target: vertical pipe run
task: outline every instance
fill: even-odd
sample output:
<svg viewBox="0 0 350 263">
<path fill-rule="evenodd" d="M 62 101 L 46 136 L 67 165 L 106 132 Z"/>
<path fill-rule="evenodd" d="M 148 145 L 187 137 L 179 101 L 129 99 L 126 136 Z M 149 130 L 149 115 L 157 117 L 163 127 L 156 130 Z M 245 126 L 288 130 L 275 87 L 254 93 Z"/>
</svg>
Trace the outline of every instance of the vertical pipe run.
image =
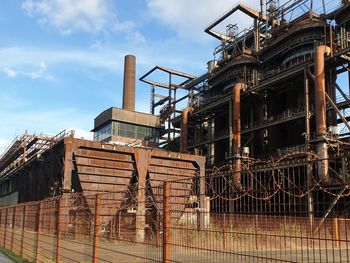
<svg viewBox="0 0 350 263">
<path fill-rule="evenodd" d="M 23 153 L 23 162 L 26 162 L 27 160 L 27 139 L 24 140 Z"/>
<path fill-rule="evenodd" d="M 309 82 L 307 70 L 305 67 L 304 74 L 304 81 L 305 103 L 305 144 L 307 152 L 307 189 L 309 190 L 312 186 L 313 182 L 312 171 L 312 164 L 310 158 L 309 151 L 310 153 L 310 146 L 309 142 L 310 138 L 310 119 L 309 98 Z M 309 191 L 307 197 L 308 208 L 309 218 L 310 229 L 312 233 L 314 218 L 314 210 L 313 191 Z"/>
<path fill-rule="evenodd" d="M 123 109 L 131 111 L 135 111 L 135 79 L 136 71 L 135 67 L 136 63 L 136 57 L 133 55 L 127 55 L 125 56 L 124 69 L 124 74 L 123 95 L 123 106 L 122 104 Z"/>
<path fill-rule="evenodd" d="M 200 230 L 204 230 L 205 229 L 209 226 L 210 222 L 210 201 L 206 196 L 206 190 L 205 169 L 205 162 L 201 163 L 198 163 L 200 171 L 199 178 L 199 192 L 200 212 L 200 216 L 199 223 Z"/>
<path fill-rule="evenodd" d="M 325 81 L 325 68 L 324 59 L 325 47 L 324 45 L 316 47 L 315 56 L 315 90 L 316 112 L 316 132 L 317 136 L 323 136 L 326 131 L 326 116 Z"/>
<path fill-rule="evenodd" d="M 154 114 L 154 105 L 155 101 L 154 97 L 155 93 L 155 87 L 156 86 L 152 85 L 151 94 L 151 110 L 150 112 L 153 116 Z"/>
<path fill-rule="evenodd" d="M 233 128 L 232 126 L 233 136 L 233 148 L 234 152 L 232 153 L 237 153 L 237 151 L 241 146 L 241 131 L 240 110 L 240 92 L 244 85 L 243 83 L 236 83 L 233 89 L 232 112 L 232 122 Z"/>
<path fill-rule="evenodd" d="M 237 185 L 240 185 L 241 179 L 241 168 L 240 170 L 241 164 L 240 156 L 241 140 L 241 132 L 240 109 L 240 92 L 243 87 L 244 87 L 244 83 L 240 82 L 235 84 L 233 88 L 232 111 L 232 129 L 233 133 L 232 152 L 234 159 L 233 158 L 234 179 L 233 177 L 234 181 Z"/>
<path fill-rule="evenodd" d="M 172 116 L 173 114 L 172 118 L 175 118 L 176 109 L 176 105 L 175 100 L 176 102 L 176 96 L 177 90 L 178 89 L 174 88 L 173 93 L 173 99 L 172 104 L 170 104 L 172 108 L 172 113 L 173 111 Z M 177 137 L 176 136 L 176 131 L 177 130 L 173 129 L 173 138 Z"/>
<path fill-rule="evenodd" d="M 181 138 L 180 151 L 184 153 L 187 152 L 187 148 L 188 132 L 188 117 L 189 113 L 193 111 L 193 109 L 192 107 L 188 107 L 183 110 L 181 128 Z"/>
<path fill-rule="evenodd" d="M 316 151 L 321 161 L 318 166 L 318 173 L 324 183 L 328 183 L 330 178 L 328 172 L 328 155 L 327 146 L 326 142 L 322 139 L 327 130 L 326 121 L 326 109 L 325 86 L 325 65 L 324 60 L 325 46 L 321 45 L 316 47 L 315 54 L 315 67 L 314 71 L 315 79 L 315 102 L 316 124 L 316 133 L 317 137 L 320 141 L 316 144 Z"/>
<path fill-rule="evenodd" d="M 168 104 L 168 105 L 171 109 L 172 101 L 172 75 L 170 72 L 169 77 L 169 88 L 168 95 L 169 93 L 168 97 L 169 99 Z M 171 139 L 171 123 L 170 118 L 171 120 L 171 113 L 167 118 L 168 126 L 168 130 L 167 135 L 168 133 L 167 137 L 168 136 L 167 140 L 170 141 Z"/>
<path fill-rule="evenodd" d="M 256 18 L 254 21 L 255 32 L 254 30 L 254 38 L 255 46 L 254 48 L 256 53 L 260 52 L 259 51 L 260 43 L 260 37 L 259 22 Z"/>
</svg>

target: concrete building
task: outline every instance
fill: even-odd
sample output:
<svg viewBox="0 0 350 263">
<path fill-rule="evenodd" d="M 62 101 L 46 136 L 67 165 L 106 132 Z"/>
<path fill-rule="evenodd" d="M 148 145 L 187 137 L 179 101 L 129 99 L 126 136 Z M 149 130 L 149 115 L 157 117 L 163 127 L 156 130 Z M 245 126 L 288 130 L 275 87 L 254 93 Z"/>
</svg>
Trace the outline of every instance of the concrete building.
<svg viewBox="0 0 350 263">
<path fill-rule="evenodd" d="M 112 107 L 104 111 L 95 118 L 93 131 L 95 141 L 108 141 L 143 146 L 158 147 L 161 127 L 160 123 L 159 116 L 135 111 L 135 84 L 136 58 L 132 55 L 125 56 L 124 75 L 123 98 L 123 108 L 118 108 Z"/>
</svg>

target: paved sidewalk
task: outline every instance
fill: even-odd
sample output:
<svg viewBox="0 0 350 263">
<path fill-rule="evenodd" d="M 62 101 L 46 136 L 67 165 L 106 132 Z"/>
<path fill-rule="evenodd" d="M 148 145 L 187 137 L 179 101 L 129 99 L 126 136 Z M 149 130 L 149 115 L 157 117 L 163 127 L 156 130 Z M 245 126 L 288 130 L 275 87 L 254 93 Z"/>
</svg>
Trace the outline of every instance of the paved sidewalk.
<svg viewBox="0 0 350 263">
<path fill-rule="evenodd" d="M 4 254 L 0 252 L 0 263 L 15 263 L 15 261 L 14 261 L 9 258 Z"/>
</svg>

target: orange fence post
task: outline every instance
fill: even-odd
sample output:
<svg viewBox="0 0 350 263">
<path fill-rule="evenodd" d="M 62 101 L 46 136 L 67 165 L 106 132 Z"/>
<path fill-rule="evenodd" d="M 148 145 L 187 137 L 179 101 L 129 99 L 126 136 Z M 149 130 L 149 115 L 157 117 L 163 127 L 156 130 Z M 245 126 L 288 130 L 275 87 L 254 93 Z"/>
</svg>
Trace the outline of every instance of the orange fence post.
<svg viewBox="0 0 350 263">
<path fill-rule="evenodd" d="M 41 216 L 42 204 L 40 201 L 38 208 L 37 215 L 38 213 L 37 220 L 37 230 L 36 247 L 36 253 L 35 258 L 36 260 L 34 261 L 39 262 L 39 252 L 40 240 L 41 224 Z"/>
<path fill-rule="evenodd" d="M 163 263 L 169 263 L 170 261 L 170 184 L 166 181 L 164 181 L 163 188 Z"/>
<path fill-rule="evenodd" d="M 23 255 L 24 239 L 25 226 L 26 214 L 26 205 L 24 205 L 23 208 L 22 224 L 21 227 L 21 237 L 20 252 L 21 258 Z"/>
<path fill-rule="evenodd" d="M 2 207 L 0 210 L 0 227 L 3 232 L 5 228 L 4 226 L 3 228 L 3 213 L 4 209 Z"/>
<path fill-rule="evenodd" d="M 59 263 L 61 262 L 61 225 L 61 198 L 60 196 L 57 200 L 57 204 L 56 211 L 57 215 L 56 228 L 56 236 L 57 240 L 56 255 L 56 262 Z"/>
<path fill-rule="evenodd" d="M 3 244 L 4 249 L 6 245 L 6 239 L 7 221 L 8 209 L 7 207 L 5 213 L 5 218 L 4 231 Z"/>
<path fill-rule="evenodd" d="M 335 219 L 334 217 L 332 221 L 333 223 L 333 238 L 335 242 L 335 247 L 339 248 L 340 247 L 339 230 L 339 226 L 338 219 L 336 216 Z"/>
<path fill-rule="evenodd" d="M 16 210 L 17 206 L 14 206 L 13 209 L 12 217 L 11 222 L 12 231 L 11 236 L 10 251 L 13 251 L 13 244 L 14 236 L 15 224 L 15 220 Z"/>
<path fill-rule="evenodd" d="M 98 255 L 99 237 L 99 214 L 100 198 L 99 194 L 96 194 L 95 197 L 95 210 L 94 223 L 93 248 L 93 254 L 92 263 L 97 263 L 98 261 Z"/>
</svg>

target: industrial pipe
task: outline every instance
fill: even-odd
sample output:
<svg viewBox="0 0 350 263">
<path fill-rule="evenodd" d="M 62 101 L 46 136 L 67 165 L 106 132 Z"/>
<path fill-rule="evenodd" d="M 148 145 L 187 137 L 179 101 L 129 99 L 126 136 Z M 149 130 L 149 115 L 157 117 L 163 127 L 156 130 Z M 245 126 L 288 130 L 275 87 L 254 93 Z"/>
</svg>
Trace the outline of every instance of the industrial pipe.
<svg viewBox="0 0 350 263">
<path fill-rule="evenodd" d="M 241 146 L 241 131 L 240 108 L 240 93 L 242 88 L 244 88 L 245 84 L 240 82 L 234 85 L 232 93 L 232 130 L 233 134 L 232 149 L 233 157 L 234 182 L 239 186 L 241 182 L 241 156 L 240 152 Z"/>
<path fill-rule="evenodd" d="M 123 106 L 122 104 L 123 109 L 131 111 L 135 111 L 135 76 L 136 68 L 135 70 L 136 61 L 136 57 L 133 55 L 127 55 L 125 56 L 124 69 L 124 73 L 123 94 Z"/>
<path fill-rule="evenodd" d="M 192 107 L 188 107 L 184 109 L 182 115 L 181 133 L 181 138 L 180 151 L 185 153 L 186 151 L 187 153 L 187 149 L 188 131 L 188 114 L 192 112 L 193 110 L 193 108 Z"/>
<path fill-rule="evenodd" d="M 315 53 L 315 85 L 316 119 L 316 132 L 317 136 L 323 136 L 327 129 L 326 124 L 326 116 L 325 81 L 325 69 L 324 60 L 325 46 L 317 46 Z"/>
<path fill-rule="evenodd" d="M 321 161 L 319 162 L 318 169 L 318 173 L 324 183 L 329 183 L 330 179 L 328 171 L 329 171 L 329 166 L 327 145 L 323 138 L 323 137 L 327 130 L 326 121 L 326 109 L 325 86 L 325 70 L 324 55 L 327 48 L 323 45 L 316 47 L 315 54 L 314 70 L 315 82 L 315 104 L 316 126 L 316 133 L 317 137 L 320 141 L 316 145 L 316 151 Z"/>
</svg>

